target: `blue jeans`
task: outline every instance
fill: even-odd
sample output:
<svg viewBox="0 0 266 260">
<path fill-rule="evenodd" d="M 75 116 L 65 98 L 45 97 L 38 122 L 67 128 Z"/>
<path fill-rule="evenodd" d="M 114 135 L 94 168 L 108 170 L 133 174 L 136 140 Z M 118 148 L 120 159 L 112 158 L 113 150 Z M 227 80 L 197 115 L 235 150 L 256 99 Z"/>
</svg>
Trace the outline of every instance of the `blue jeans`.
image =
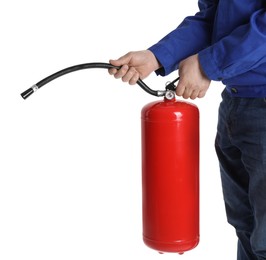
<svg viewBox="0 0 266 260">
<path fill-rule="evenodd" d="M 222 94 L 223 99 L 220 105 L 217 133 L 215 145 L 220 165 L 221 177 L 226 211 L 228 222 L 235 227 L 238 238 L 238 260 L 259 260 L 266 259 L 266 98 L 243 98 L 231 97 L 225 89 Z"/>
</svg>

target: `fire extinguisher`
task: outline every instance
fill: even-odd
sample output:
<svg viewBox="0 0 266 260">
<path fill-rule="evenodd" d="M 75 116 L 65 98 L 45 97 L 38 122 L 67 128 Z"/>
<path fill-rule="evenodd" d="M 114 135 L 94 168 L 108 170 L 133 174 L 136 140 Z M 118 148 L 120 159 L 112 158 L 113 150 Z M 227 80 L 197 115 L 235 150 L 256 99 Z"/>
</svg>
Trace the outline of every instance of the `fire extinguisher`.
<svg viewBox="0 0 266 260">
<path fill-rule="evenodd" d="M 163 101 L 157 101 L 146 105 L 142 110 L 142 171 L 143 239 L 146 245 L 160 252 L 176 252 L 181 254 L 184 252 L 194 248 L 199 243 L 199 112 L 197 107 L 187 102 L 176 101 L 174 97 L 170 100 L 165 97 Z"/>
<path fill-rule="evenodd" d="M 145 244 L 149 247 L 161 253 L 168 252 L 173 252 L 181 254 L 196 247 L 199 242 L 199 111 L 196 105 L 183 101 L 179 101 L 175 99 L 175 83 L 179 78 L 167 84 L 164 91 L 150 89 L 140 78 L 137 83 L 141 88 L 150 94 L 159 97 L 163 97 L 163 100 L 153 102 L 144 106 L 141 112 L 142 154 L 142 207 L 143 239 Z M 116 67 L 107 63 L 86 63 L 67 68 L 50 75 L 22 93 L 21 96 L 25 99 L 40 88 L 49 82 L 61 76 L 71 72 L 83 69 L 96 68 L 111 68 Z"/>
</svg>

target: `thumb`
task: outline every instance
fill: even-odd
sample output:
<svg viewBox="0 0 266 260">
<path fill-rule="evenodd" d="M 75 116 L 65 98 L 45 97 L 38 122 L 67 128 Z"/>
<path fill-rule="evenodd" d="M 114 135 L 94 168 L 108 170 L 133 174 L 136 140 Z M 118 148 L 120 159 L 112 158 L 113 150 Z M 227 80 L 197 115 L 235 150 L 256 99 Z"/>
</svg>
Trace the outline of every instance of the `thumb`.
<svg viewBox="0 0 266 260">
<path fill-rule="evenodd" d="M 109 60 L 110 64 L 111 64 L 115 66 L 121 66 L 129 63 L 131 59 L 131 55 L 129 53 L 125 55 L 120 57 L 120 58 L 115 60 L 111 59 Z"/>
</svg>

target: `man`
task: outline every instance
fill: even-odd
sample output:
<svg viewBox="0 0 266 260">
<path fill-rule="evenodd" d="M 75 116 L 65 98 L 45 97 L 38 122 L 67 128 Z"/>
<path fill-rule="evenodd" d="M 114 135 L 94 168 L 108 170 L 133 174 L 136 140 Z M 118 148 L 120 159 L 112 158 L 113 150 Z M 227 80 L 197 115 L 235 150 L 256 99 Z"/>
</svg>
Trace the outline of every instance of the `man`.
<svg viewBox="0 0 266 260">
<path fill-rule="evenodd" d="M 153 71 L 162 76 L 166 75 L 178 69 L 180 78 L 176 90 L 176 94 L 185 98 L 203 98 L 209 87 L 211 80 L 222 81 L 226 87 L 222 94 L 223 100 L 220 105 L 217 135 L 215 145 L 220 164 L 222 184 L 228 222 L 235 227 L 238 238 L 238 260 L 266 259 L 266 0 L 199 0 L 199 12 L 193 16 L 187 17 L 177 28 L 147 50 L 130 52 L 116 60 L 110 60 L 110 64 L 122 67 L 118 70 L 110 68 L 109 73 L 129 84 L 135 84 L 138 78 L 144 79 Z"/>
</svg>

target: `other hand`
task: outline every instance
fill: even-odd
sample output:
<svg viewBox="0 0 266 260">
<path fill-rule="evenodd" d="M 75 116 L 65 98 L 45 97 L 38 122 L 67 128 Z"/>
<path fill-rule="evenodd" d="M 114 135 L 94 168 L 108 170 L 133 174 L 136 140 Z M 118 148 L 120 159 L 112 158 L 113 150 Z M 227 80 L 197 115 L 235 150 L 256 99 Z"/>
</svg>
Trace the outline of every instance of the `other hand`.
<svg viewBox="0 0 266 260">
<path fill-rule="evenodd" d="M 179 67 L 179 73 L 180 79 L 177 85 L 176 92 L 177 95 L 182 97 L 186 99 L 189 98 L 194 99 L 198 97 L 199 98 L 200 98 L 204 97 L 210 85 L 211 81 L 204 73 L 200 65 L 197 54 L 196 54 L 187 58 L 180 62 Z"/>
</svg>

